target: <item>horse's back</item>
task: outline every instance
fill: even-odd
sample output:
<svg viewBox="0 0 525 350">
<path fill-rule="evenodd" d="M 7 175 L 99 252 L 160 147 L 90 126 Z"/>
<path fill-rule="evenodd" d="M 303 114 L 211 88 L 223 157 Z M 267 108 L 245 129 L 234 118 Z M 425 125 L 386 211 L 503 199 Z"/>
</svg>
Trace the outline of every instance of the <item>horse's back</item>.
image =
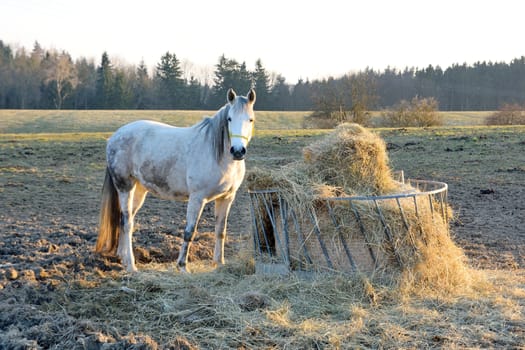
<svg viewBox="0 0 525 350">
<path fill-rule="evenodd" d="M 155 121 L 147 120 L 138 120 L 124 125 L 115 131 L 115 133 L 110 137 L 109 143 L 113 142 L 112 141 L 120 139 L 124 137 L 129 138 L 139 139 L 149 134 L 174 131 L 181 128 L 176 127 L 163 123 Z"/>
<path fill-rule="evenodd" d="M 159 122 L 147 120 L 138 120 L 125 125 L 121 127 L 112 135 L 108 141 L 107 148 L 108 153 L 113 150 L 128 150 L 131 152 L 140 152 L 140 149 L 146 147 L 155 147 L 156 143 L 160 145 L 168 141 L 172 144 L 177 142 L 177 140 L 185 138 L 184 136 L 185 132 L 188 128 L 175 127 L 170 125 Z"/>
<path fill-rule="evenodd" d="M 121 189 L 125 191 L 131 188 L 136 181 L 140 182 L 148 191 L 159 197 L 167 199 L 182 199 L 188 197 L 190 190 L 188 180 L 188 172 L 195 160 L 194 153 L 189 150 L 196 145 L 197 128 L 190 127 L 176 127 L 153 121 L 139 120 L 126 125 L 116 131 L 108 141 L 107 150 L 107 163 L 110 171 Z M 199 153 L 203 155 L 202 149 Z"/>
</svg>

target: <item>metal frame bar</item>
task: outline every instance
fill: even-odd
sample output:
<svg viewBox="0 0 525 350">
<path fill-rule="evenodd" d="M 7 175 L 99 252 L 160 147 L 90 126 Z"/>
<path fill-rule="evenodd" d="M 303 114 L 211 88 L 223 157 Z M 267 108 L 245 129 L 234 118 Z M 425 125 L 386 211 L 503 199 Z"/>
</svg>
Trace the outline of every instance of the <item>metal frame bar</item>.
<svg viewBox="0 0 525 350">
<path fill-rule="evenodd" d="M 299 222 L 295 213 L 292 208 L 291 215 L 292 216 L 294 223 L 295 229 L 299 239 L 299 244 L 302 248 L 304 255 L 304 257 L 309 265 L 313 265 L 313 261 L 308 251 L 307 245 L 306 244 L 306 240 L 302 233 L 302 231 L 300 227 Z"/>
<path fill-rule="evenodd" d="M 400 267 L 404 266 L 403 265 L 402 261 L 397 251 L 396 251 L 392 233 L 391 232 L 390 228 L 386 222 L 386 220 L 377 202 L 374 198 L 373 202 L 382 224 L 383 225 L 385 234 L 391 245 L 394 253 L 394 255 Z"/>
<path fill-rule="evenodd" d="M 375 254 L 366 234 L 365 228 L 357 208 L 354 204 L 350 199 L 350 205 L 355 218 L 356 218 L 359 227 L 369 251 L 369 252 L 374 264 L 374 269 L 378 267 L 378 262 Z"/>
<path fill-rule="evenodd" d="M 327 203 L 328 208 L 329 212 L 329 215 L 331 218 L 335 228 L 337 232 L 344 249 L 352 269 L 354 272 L 357 271 L 357 267 L 353 258 L 350 250 L 345 239 L 344 240 L 343 234 L 341 231 L 341 227 L 336 218 L 333 212 L 333 209 L 328 200 Z"/>
<path fill-rule="evenodd" d="M 313 228 L 319 242 L 322 251 L 325 257 L 327 264 L 330 269 L 333 269 L 333 264 L 330 257 L 328 253 L 328 251 L 321 236 L 321 232 L 319 227 L 317 218 L 312 208 L 311 210 L 309 210 L 310 217 L 314 226 Z"/>
</svg>

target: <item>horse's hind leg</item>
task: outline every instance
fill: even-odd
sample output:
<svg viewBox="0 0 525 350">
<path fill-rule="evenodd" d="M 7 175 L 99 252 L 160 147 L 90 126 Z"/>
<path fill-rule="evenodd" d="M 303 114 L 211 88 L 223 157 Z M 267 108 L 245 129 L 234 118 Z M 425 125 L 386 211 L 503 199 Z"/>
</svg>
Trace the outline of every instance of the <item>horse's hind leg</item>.
<svg viewBox="0 0 525 350">
<path fill-rule="evenodd" d="M 134 199 L 137 186 L 135 185 L 127 192 L 119 191 L 119 200 L 122 214 L 121 217 L 121 227 L 117 252 L 122 261 L 122 263 L 128 272 L 132 272 L 137 271 L 132 247 L 132 236 L 134 225 L 134 216 L 138 208 L 134 211 Z M 140 199 L 139 206 L 142 204 L 145 193 L 137 193 Z"/>
<path fill-rule="evenodd" d="M 141 184 L 137 182 L 135 186 L 135 188 L 133 198 L 132 216 L 134 218 L 138 211 L 142 206 L 148 192 L 147 191 Z"/>
</svg>

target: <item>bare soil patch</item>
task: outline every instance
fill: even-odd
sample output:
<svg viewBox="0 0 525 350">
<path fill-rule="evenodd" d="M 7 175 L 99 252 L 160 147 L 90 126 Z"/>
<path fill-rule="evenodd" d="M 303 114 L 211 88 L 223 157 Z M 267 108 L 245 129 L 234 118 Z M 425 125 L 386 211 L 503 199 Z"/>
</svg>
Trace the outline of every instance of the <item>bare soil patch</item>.
<svg viewBox="0 0 525 350">
<path fill-rule="evenodd" d="M 525 267 L 525 178 L 525 136 L 523 127 L 484 128 L 474 127 L 470 128 L 423 130 L 416 133 L 423 137 L 418 139 L 403 130 L 386 131 L 383 136 L 401 148 L 391 150 L 391 156 L 396 167 L 405 169 L 409 177 L 430 178 L 449 183 L 449 200 L 456 213 L 452 229 L 456 240 L 463 248 L 469 257 L 472 266 L 485 269 L 516 269 Z"/>
</svg>

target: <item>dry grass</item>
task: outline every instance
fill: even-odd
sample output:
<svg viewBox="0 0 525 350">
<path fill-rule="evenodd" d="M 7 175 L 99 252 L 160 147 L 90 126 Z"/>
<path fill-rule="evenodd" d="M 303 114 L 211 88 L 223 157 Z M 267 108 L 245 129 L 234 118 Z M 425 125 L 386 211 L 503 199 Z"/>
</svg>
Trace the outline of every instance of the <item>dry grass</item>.
<svg viewBox="0 0 525 350">
<path fill-rule="evenodd" d="M 206 116 L 213 116 L 217 110 L 0 110 L 0 133 L 30 133 L 37 132 L 42 133 L 65 132 L 112 132 L 122 125 L 136 120 L 145 119 L 153 120 L 179 126 L 189 126 L 200 121 Z M 302 127 L 303 118 L 309 112 L 277 111 L 256 111 L 257 121 L 257 130 L 282 129 L 298 129 Z"/>
<path fill-rule="evenodd" d="M 214 111 L 155 110 L 144 111 L 132 110 L 0 110 L 0 133 L 17 133 L 90 132 L 112 132 L 125 123 L 141 119 L 150 119 L 181 126 L 188 126 L 199 121 L 205 116 L 213 115 Z M 306 111 L 257 111 L 256 130 L 300 130 L 308 123 L 310 112 Z M 483 125 L 487 116 L 493 112 L 468 112 L 438 112 L 446 125 Z M 381 111 L 372 112 L 372 124 L 376 126 L 381 125 Z M 332 129 L 335 125 L 329 124 L 317 128 Z"/>
<path fill-rule="evenodd" d="M 63 292 L 62 297 L 48 304 L 49 314 L 65 312 L 77 320 L 91 320 L 63 325 L 61 336 L 67 341 L 63 345 L 78 346 L 80 340 L 73 338 L 79 326 L 89 330 L 81 342 L 95 346 L 108 342 L 124 347 L 139 343 L 146 349 L 163 348 L 186 349 L 208 348 L 215 349 L 308 348 L 409 348 L 432 347 L 461 348 L 468 347 L 519 346 L 525 327 L 523 319 L 525 276 L 513 276 L 505 272 L 474 276 L 477 288 L 453 294 L 434 291 L 408 295 L 388 287 L 375 285 L 363 276 L 318 275 L 310 279 L 302 279 L 292 276 L 284 278 L 247 275 L 235 269 L 212 271 L 202 268 L 192 275 L 174 275 L 166 266 L 152 265 L 138 273 L 115 280 L 109 279 L 91 286 L 74 282 Z M 520 279 L 521 287 L 515 282 Z"/>
</svg>

